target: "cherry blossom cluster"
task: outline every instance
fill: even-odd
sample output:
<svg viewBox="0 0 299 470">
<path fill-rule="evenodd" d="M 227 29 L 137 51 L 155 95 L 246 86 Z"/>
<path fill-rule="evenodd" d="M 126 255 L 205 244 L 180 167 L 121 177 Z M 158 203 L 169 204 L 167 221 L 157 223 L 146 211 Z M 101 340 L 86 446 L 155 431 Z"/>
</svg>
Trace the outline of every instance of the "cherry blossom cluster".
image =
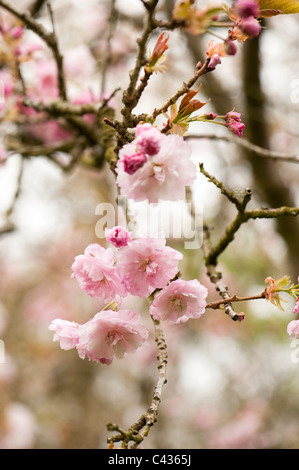
<svg viewBox="0 0 299 470">
<path fill-rule="evenodd" d="M 116 168 L 117 178 L 117 182 L 121 191 L 121 195 L 125 196 L 136 201 L 142 201 L 147 200 L 151 203 L 155 203 L 161 200 L 183 200 L 185 196 L 185 187 L 192 184 L 196 177 L 196 167 L 190 158 L 191 150 L 189 146 L 180 135 L 166 135 L 162 133 L 155 127 L 148 123 L 137 125 L 135 138 L 130 144 L 126 144 L 120 151 Z"/>
<path fill-rule="evenodd" d="M 185 281 L 177 278 L 179 272 L 178 263 L 184 257 L 181 253 L 166 245 L 166 241 L 163 235 L 134 239 L 131 232 L 122 227 L 118 226 L 111 229 L 106 229 L 106 240 L 114 246 L 105 248 L 97 244 L 91 244 L 86 248 L 84 253 L 76 257 L 72 266 L 72 275 L 77 281 L 81 289 L 92 297 L 102 299 L 108 305 L 84 324 L 57 319 L 52 322 L 49 329 L 55 332 L 53 341 L 59 341 L 62 349 L 67 350 L 76 348 L 81 359 L 85 358 L 108 365 L 112 363 L 113 357 L 120 358 L 140 347 L 148 338 L 148 332 L 142 323 L 141 315 L 135 311 L 124 309 L 117 310 L 122 301 L 128 294 L 144 298 L 154 297 L 148 311 L 155 320 L 166 321 L 170 324 L 184 323 L 189 319 L 199 319 L 204 312 L 206 304 L 207 290 L 198 280 Z"/>
</svg>

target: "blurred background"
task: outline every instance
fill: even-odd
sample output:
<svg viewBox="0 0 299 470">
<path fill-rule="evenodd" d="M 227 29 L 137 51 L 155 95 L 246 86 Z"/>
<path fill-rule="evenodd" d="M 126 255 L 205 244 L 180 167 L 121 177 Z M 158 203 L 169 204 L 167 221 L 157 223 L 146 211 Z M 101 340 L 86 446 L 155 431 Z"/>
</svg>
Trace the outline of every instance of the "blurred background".
<svg viewBox="0 0 299 470">
<path fill-rule="evenodd" d="M 115 360 L 110 367 L 80 359 L 75 351 L 62 351 L 47 328 L 53 319 L 60 318 L 83 323 L 103 307 L 99 301 L 88 297 L 71 277 L 71 266 L 75 257 L 90 243 L 106 244 L 96 233 L 96 206 L 102 202 L 113 202 L 115 198 L 114 178 L 108 167 L 92 168 L 77 166 L 67 173 L 48 158 L 25 158 L 20 191 L 11 219 L 17 229 L 0 237 L 0 337 L 5 347 L 5 362 L 0 364 L 0 448 L 60 449 L 107 448 L 106 422 L 118 423 L 123 429 L 134 423 L 148 407 L 157 378 L 155 341 L 146 305 L 141 299 L 130 297 L 123 304 L 141 313 L 150 333 L 149 343 L 121 361 Z M 299 364 L 294 358 L 294 346 L 286 332 L 287 323 L 294 318 L 292 301 L 288 299 L 283 312 L 263 300 L 240 305 L 239 310 L 246 313 L 245 322 L 233 322 L 221 311 L 207 310 L 200 320 L 190 320 L 183 326 L 164 327 L 169 356 L 168 371 L 158 421 L 143 444 L 144 448 L 166 449 L 261 448 L 299 448 Z M 245 126 L 244 138 L 260 146 L 294 155 L 298 154 L 299 73 L 298 46 L 299 15 L 282 15 L 264 21 L 260 37 L 239 45 L 235 56 L 225 58 L 213 73 L 203 77 L 198 100 L 212 100 L 202 109 L 223 115 L 234 108 L 241 113 Z M 103 63 L 108 64 L 104 91 L 111 92 L 119 85 L 123 90 L 128 82 L 128 73 L 135 61 L 136 42 L 143 24 L 144 8 L 139 0 L 116 1 L 113 17 L 113 32 L 107 63 L 107 23 L 111 14 L 111 2 L 107 0 L 65 1 L 51 1 L 62 51 L 72 58 L 69 66 L 73 73 L 69 83 L 70 90 L 100 92 Z M 235 144 L 207 138 L 210 134 L 227 135 L 220 125 L 197 123 L 189 131 L 201 137 L 189 140 L 194 161 L 203 162 L 206 169 L 231 188 L 251 188 L 254 193 L 249 207 L 299 206 L 299 164 L 275 161 L 256 155 Z M 279 220 L 260 220 L 243 225 L 233 242 L 219 259 L 219 266 L 230 293 L 242 296 L 257 294 L 264 290 L 267 275 L 277 279 L 287 273 L 297 283 L 299 252 L 299 220 L 284 217 Z M 151 112 L 155 106 L 161 106 L 193 73 L 196 63 L 205 59 L 205 51 L 210 35 L 192 36 L 181 31 L 172 31 L 170 37 L 167 58 L 167 73 L 153 76 L 135 112 Z M 199 174 L 193 188 L 194 200 L 201 204 L 204 220 L 213 227 L 212 240 L 216 240 L 234 216 L 235 210 L 212 184 Z M 183 241 L 169 237 L 168 244 L 185 253 L 180 267 L 184 280 L 198 278 L 209 290 L 209 301 L 218 300 L 217 293 L 206 276 L 201 250 L 186 250 Z M 20 155 L 14 153 L 0 168 L 0 210 L 4 215 L 14 198 L 21 161 Z M 46 27 L 50 26 L 48 11 L 37 1 L 35 15 Z M 172 1 L 160 1 L 159 16 L 166 19 L 172 7 Z M 13 130 L 11 122 L 1 124 L 1 137 Z M 33 73 L 31 62 L 24 65 L 24 74 L 29 80 Z M 118 116 L 121 108 L 121 93 L 117 93 L 114 105 Z M 35 2 L 15 1 L 24 10 Z M 148 47 L 154 46 L 158 30 Z"/>
</svg>

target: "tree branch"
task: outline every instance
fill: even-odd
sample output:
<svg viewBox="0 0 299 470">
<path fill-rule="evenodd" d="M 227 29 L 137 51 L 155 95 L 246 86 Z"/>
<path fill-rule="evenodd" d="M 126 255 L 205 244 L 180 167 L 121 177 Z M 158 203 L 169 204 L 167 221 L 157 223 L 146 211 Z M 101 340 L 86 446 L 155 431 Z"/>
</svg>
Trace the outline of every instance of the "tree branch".
<svg viewBox="0 0 299 470">
<path fill-rule="evenodd" d="M 137 422 L 136 422 L 125 431 L 121 430 L 118 425 L 114 425 L 111 423 L 106 424 L 109 431 L 117 431 L 117 434 L 107 439 L 108 443 L 122 442 L 121 447 L 127 449 L 131 441 L 133 443 L 130 448 L 137 448 L 138 446 L 148 434 L 151 428 L 157 420 L 159 405 L 160 406 L 163 387 L 167 380 L 166 378 L 167 356 L 167 348 L 162 329 L 159 321 L 153 320 L 155 327 L 155 339 L 158 349 L 158 379 L 154 391 L 151 404 L 147 411 L 141 416 Z"/>
<path fill-rule="evenodd" d="M 299 156 L 281 152 L 278 152 L 264 148 L 254 144 L 242 137 L 241 139 L 233 135 L 217 135 L 213 134 L 201 135 L 193 135 L 191 134 L 184 137 L 188 140 L 195 139 L 200 139 L 221 140 L 225 142 L 232 143 L 236 144 L 251 151 L 259 156 L 277 161 L 292 163 L 299 163 Z"/>
</svg>

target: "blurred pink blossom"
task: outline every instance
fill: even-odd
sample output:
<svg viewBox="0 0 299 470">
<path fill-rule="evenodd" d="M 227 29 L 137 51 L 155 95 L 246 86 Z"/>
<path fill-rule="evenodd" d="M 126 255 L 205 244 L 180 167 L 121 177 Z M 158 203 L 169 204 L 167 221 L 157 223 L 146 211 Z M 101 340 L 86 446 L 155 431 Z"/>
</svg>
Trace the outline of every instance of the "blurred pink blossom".
<svg viewBox="0 0 299 470">
<path fill-rule="evenodd" d="M 184 257 L 181 253 L 166 245 L 166 239 L 161 237 L 149 238 L 141 238 L 128 243 L 128 245 L 120 250 L 117 264 L 119 273 L 125 286 L 129 293 L 142 297 L 148 296 L 157 288 L 163 288 L 178 272 L 178 262 Z"/>
<path fill-rule="evenodd" d="M 155 298 L 149 310 L 154 319 L 159 320 L 167 320 L 169 324 L 182 323 L 186 322 L 189 318 L 199 319 L 205 310 L 206 303 L 206 299 L 208 292 L 207 288 L 200 284 L 198 280 L 185 281 L 180 279 L 177 279 L 162 289 L 162 291 L 156 294 Z"/>
<path fill-rule="evenodd" d="M 59 341 L 60 345 L 63 350 L 69 350 L 73 348 L 78 344 L 79 338 L 79 333 L 78 329 L 80 325 L 78 323 L 60 319 L 56 319 L 51 322 L 49 329 L 56 332 L 55 333 L 52 341 Z"/>
<path fill-rule="evenodd" d="M 37 430 L 36 421 L 34 416 L 29 408 L 21 403 L 11 403 L 6 407 L 4 415 L 4 434 L 1 433 L 0 440 L 0 449 L 29 449 L 33 447 Z"/>
<path fill-rule="evenodd" d="M 290 321 L 287 327 L 287 332 L 290 336 L 290 337 L 294 339 L 299 337 L 299 319 L 295 320 Z"/>
</svg>

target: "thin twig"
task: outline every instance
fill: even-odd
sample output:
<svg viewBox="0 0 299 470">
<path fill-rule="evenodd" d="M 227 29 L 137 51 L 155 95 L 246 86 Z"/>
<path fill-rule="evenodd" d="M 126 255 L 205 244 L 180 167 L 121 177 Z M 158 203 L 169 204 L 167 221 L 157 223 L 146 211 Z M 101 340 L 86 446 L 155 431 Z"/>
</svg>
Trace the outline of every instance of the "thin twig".
<svg viewBox="0 0 299 470">
<path fill-rule="evenodd" d="M 275 161 L 285 162 L 292 163 L 299 163 L 299 156 L 286 153 L 282 152 L 278 152 L 268 149 L 259 146 L 252 143 L 244 138 L 240 138 L 233 135 L 217 135 L 213 134 L 199 135 L 195 135 L 191 134 L 184 137 L 188 140 L 195 139 L 200 139 L 221 140 L 225 142 L 232 143 L 236 144 L 251 151 L 256 154 L 262 157 L 272 159 Z"/>
<path fill-rule="evenodd" d="M 167 348 L 162 329 L 159 321 L 153 320 L 155 327 L 155 340 L 158 347 L 158 379 L 154 391 L 151 404 L 147 411 L 131 426 L 125 431 L 121 430 L 118 425 L 114 425 L 110 423 L 107 424 L 107 429 L 111 431 L 117 431 L 117 434 L 107 439 L 108 443 L 122 442 L 121 447 L 127 449 L 131 441 L 133 443 L 130 448 L 137 448 L 138 446 L 148 434 L 151 428 L 157 420 L 159 405 L 160 406 L 163 387 L 166 382 L 167 354 Z"/>
<path fill-rule="evenodd" d="M 61 99 L 67 101 L 67 95 L 65 79 L 64 73 L 63 62 L 63 56 L 60 51 L 58 38 L 56 30 L 53 11 L 50 3 L 47 3 L 47 7 L 49 12 L 50 17 L 52 26 L 52 37 L 51 46 L 57 67 L 58 81 L 59 95 Z"/>
<path fill-rule="evenodd" d="M 264 290 L 261 294 L 253 295 L 255 296 L 250 296 L 240 297 L 236 295 L 231 296 L 226 299 L 221 300 L 208 303 L 207 304 L 205 308 L 218 309 L 219 307 L 228 303 L 237 302 L 247 301 L 252 300 L 263 299 L 267 296 Z"/>
<path fill-rule="evenodd" d="M 207 272 L 207 274 L 214 285 L 219 294 L 225 302 L 224 307 L 225 313 L 234 321 L 239 321 L 239 315 L 234 310 L 230 301 L 231 297 L 228 292 L 228 287 L 222 283 L 222 274 L 216 269 L 216 265 L 209 262 L 210 253 L 211 251 L 210 232 L 209 228 L 205 225 L 203 232 L 203 250 Z"/>
<path fill-rule="evenodd" d="M 11 220 L 11 216 L 14 210 L 16 204 L 19 198 L 21 192 L 22 178 L 23 178 L 24 162 L 23 157 L 21 157 L 20 160 L 19 170 L 16 185 L 16 189 L 11 202 L 8 208 L 5 213 L 5 222 L 4 226 L 0 228 L 0 235 L 1 235 L 12 232 L 15 228 L 15 227 Z"/>
<path fill-rule="evenodd" d="M 182 85 L 173 96 L 166 101 L 166 103 L 159 108 L 154 109 L 153 113 L 149 118 L 150 120 L 154 120 L 161 114 L 167 111 L 170 106 L 177 102 L 178 99 L 189 91 L 199 78 L 208 72 L 208 67 L 209 59 L 207 59 L 203 65 L 198 69 L 196 70 L 194 74 L 188 81 L 183 83 Z"/>
</svg>

